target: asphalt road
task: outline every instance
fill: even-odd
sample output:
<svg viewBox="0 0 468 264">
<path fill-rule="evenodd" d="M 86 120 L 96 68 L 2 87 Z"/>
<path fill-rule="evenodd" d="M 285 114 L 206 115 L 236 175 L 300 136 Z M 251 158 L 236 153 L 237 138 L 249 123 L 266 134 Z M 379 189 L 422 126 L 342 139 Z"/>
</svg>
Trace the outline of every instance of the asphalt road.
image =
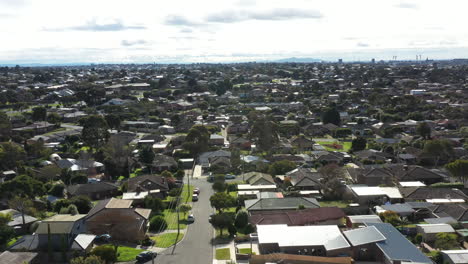
<svg viewBox="0 0 468 264">
<path fill-rule="evenodd" d="M 162 264 L 209 264 L 213 263 L 213 250 L 211 240 L 213 238 L 214 230 L 208 220 L 209 215 L 214 212 L 210 205 L 209 198 L 213 193 L 211 186 L 205 179 L 190 179 L 190 184 L 201 189 L 200 190 L 199 201 L 193 203 L 193 207 L 192 212 L 195 218 L 195 222 L 189 225 L 184 238 L 176 247 L 173 256 L 172 253 L 172 247 L 159 254 L 153 263 Z M 151 261 L 146 263 L 150 264 Z"/>
</svg>

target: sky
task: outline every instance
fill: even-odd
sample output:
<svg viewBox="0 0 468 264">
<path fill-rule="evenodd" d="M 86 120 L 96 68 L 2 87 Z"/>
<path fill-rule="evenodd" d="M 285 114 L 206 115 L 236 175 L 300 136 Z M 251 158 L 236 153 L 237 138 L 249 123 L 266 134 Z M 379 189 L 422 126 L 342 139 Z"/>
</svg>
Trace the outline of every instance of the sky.
<svg viewBox="0 0 468 264">
<path fill-rule="evenodd" d="M 0 0 L 0 64 L 15 63 L 109 63 L 226 62 L 262 61 L 293 57 L 335 60 L 342 57 L 345 61 L 368 60 L 389 60 L 395 56 L 399 59 L 416 59 L 416 55 L 431 59 L 468 58 L 468 36 L 466 11 L 468 7 L 468 1 L 462 0 L 251 0 L 82 0 Z"/>
</svg>

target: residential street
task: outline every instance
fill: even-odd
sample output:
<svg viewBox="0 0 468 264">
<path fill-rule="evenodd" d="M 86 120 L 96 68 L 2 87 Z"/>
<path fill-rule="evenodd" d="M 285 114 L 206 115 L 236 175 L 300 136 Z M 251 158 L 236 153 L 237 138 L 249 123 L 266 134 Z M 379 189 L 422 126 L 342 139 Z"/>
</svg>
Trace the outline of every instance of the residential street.
<svg viewBox="0 0 468 264">
<path fill-rule="evenodd" d="M 195 218 L 195 222 L 188 226 L 184 239 L 177 245 L 173 255 L 171 255 L 172 247 L 158 255 L 154 263 L 163 264 L 180 264 L 184 263 L 197 264 L 208 264 L 213 262 L 213 249 L 211 244 L 211 240 L 213 237 L 213 229 L 211 225 L 208 221 L 208 216 L 212 213 L 212 209 L 210 205 L 209 198 L 213 193 L 211 186 L 205 179 L 190 179 L 190 183 L 196 187 L 200 188 L 199 201 L 193 203 L 193 207 L 192 211 Z M 148 264 L 152 262 L 149 260 Z"/>
</svg>

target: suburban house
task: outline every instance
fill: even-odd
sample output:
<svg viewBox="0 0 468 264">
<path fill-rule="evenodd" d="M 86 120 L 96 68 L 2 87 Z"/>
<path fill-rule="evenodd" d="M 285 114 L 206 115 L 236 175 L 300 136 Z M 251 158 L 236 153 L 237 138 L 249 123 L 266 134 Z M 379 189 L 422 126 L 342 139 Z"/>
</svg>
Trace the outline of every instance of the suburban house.
<svg viewBox="0 0 468 264">
<path fill-rule="evenodd" d="M 269 174 L 258 172 L 250 172 L 242 174 L 242 179 L 246 182 L 251 185 L 270 185 L 275 184 L 275 182 L 272 176 Z"/>
<path fill-rule="evenodd" d="M 444 181 L 444 179 L 448 176 L 443 174 L 437 170 L 432 170 L 419 166 L 410 166 L 406 165 L 402 167 L 397 167 L 393 168 L 395 174 L 399 181 L 420 181 L 428 185 L 435 183 Z"/>
<path fill-rule="evenodd" d="M 298 135 L 300 136 L 294 137 L 291 141 L 291 145 L 297 149 L 299 151 L 309 151 L 313 150 L 313 147 L 315 143 L 314 141 L 307 138 L 303 135 Z"/>
<path fill-rule="evenodd" d="M 256 211 L 261 211 L 268 210 L 266 211 L 277 210 L 292 210 L 297 209 L 301 204 L 305 209 L 312 208 L 319 208 L 320 206 L 319 202 L 315 198 L 293 197 L 286 197 L 284 198 L 264 198 L 248 200 L 245 201 L 245 207 L 249 212 Z"/>
<path fill-rule="evenodd" d="M 33 235 L 26 235 L 16 241 L 10 248 L 12 250 L 18 250 L 39 251 L 48 249 L 49 241 L 49 232 L 50 234 L 50 241 L 53 251 L 59 251 L 63 249 L 64 242 L 68 249 L 69 249 L 76 237 L 80 234 L 86 232 L 85 217 L 87 216 L 83 214 L 72 215 L 68 214 L 59 214 L 41 221 Z"/>
<path fill-rule="evenodd" d="M 67 193 L 70 197 L 83 195 L 88 197 L 93 200 L 97 200 L 109 198 L 116 196 L 119 194 L 118 186 L 108 182 L 91 182 L 93 183 L 71 185 L 66 187 Z"/>
<path fill-rule="evenodd" d="M 441 251 L 443 259 L 443 263 L 452 264 L 457 264 L 468 263 L 468 250 L 464 249 L 462 250 L 443 250 Z"/>
<path fill-rule="evenodd" d="M 365 184 L 369 186 L 378 186 L 382 184 L 388 185 L 392 185 L 394 176 L 392 171 L 388 169 L 384 168 L 373 168 L 369 170 L 360 170 L 356 172 L 357 183 L 361 184 Z"/>
<path fill-rule="evenodd" d="M 202 167 L 207 168 L 210 166 L 210 159 L 212 159 L 216 157 L 225 157 L 230 159 L 231 155 L 231 152 L 222 150 L 218 150 L 218 151 L 205 152 L 201 154 L 198 158 L 198 162 Z"/>
<path fill-rule="evenodd" d="M 451 202 L 449 201 L 461 203 L 468 201 L 468 196 L 464 194 L 461 190 L 449 188 L 440 188 L 420 187 L 422 188 L 417 188 L 409 189 L 411 188 L 401 190 L 402 194 L 404 195 L 405 201 L 415 201 L 422 200 L 430 202 L 437 202 L 437 200 L 447 200 L 442 202 Z"/>
<path fill-rule="evenodd" d="M 258 225 L 257 228 L 259 250 L 261 254 L 280 253 L 305 255 L 326 256 L 330 257 L 337 256 L 350 255 L 350 245 L 339 229 L 337 225 L 303 226 L 291 226 L 280 224 L 272 225 Z"/>
<path fill-rule="evenodd" d="M 215 146 L 223 146 L 224 144 L 224 137 L 221 135 L 215 134 L 211 134 L 209 140 L 209 144 Z"/>
<path fill-rule="evenodd" d="M 122 241 L 137 242 L 143 240 L 149 227 L 149 217 L 152 209 L 132 208 L 132 200 L 124 200 L 113 198 L 107 200 L 103 200 L 97 203 L 95 207 L 89 212 L 86 218 L 86 225 L 89 232 L 96 235 L 109 234 L 113 239 Z"/>
<path fill-rule="evenodd" d="M 37 221 L 37 218 L 31 216 L 27 214 L 24 214 L 24 215 L 16 210 L 12 209 L 8 209 L 0 211 L 0 214 L 10 214 L 12 219 L 7 225 L 14 228 L 16 233 L 18 234 L 22 234 L 22 233 L 27 231 L 32 224 Z M 24 227 L 23 224 L 23 216 L 24 218 Z"/>
<path fill-rule="evenodd" d="M 368 205 L 372 204 L 377 205 L 383 204 L 389 201 L 393 203 L 396 202 L 400 202 L 404 199 L 398 188 L 394 187 L 380 187 L 376 186 L 354 185 L 348 185 L 347 187 L 350 191 L 356 202 L 362 205 Z"/>
<path fill-rule="evenodd" d="M 252 254 L 248 264 L 271 264 L 275 263 L 280 264 L 278 263 L 299 264 L 353 264 L 354 262 L 351 257 L 324 257 L 303 255 L 276 253 L 271 254 L 253 255 Z"/>
<path fill-rule="evenodd" d="M 65 159 L 61 159 L 60 156 L 56 161 L 55 159 L 55 164 L 61 169 L 67 169 L 71 171 L 80 171 L 85 172 L 90 176 L 102 173 L 104 172 L 104 164 L 95 161 L 89 160 L 83 160 L 79 159 L 79 160 L 69 158 Z"/>
<path fill-rule="evenodd" d="M 172 171 L 177 169 L 178 168 L 178 164 L 174 158 L 170 156 L 159 154 L 155 155 L 155 156 L 151 166 L 155 171 L 160 172 L 167 170 L 168 171 Z"/>
<path fill-rule="evenodd" d="M 373 252 L 376 260 L 385 263 L 401 263 L 401 261 L 417 263 L 421 263 L 432 264 L 433 262 L 415 246 L 408 240 L 394 227 L 390 224 L 386 223 L 366 223 L 367 226 L 372 226 L 376 228 L 386 239 L 382 241 L 378 241 L 375 243 L 377 251 Z"/>
<path fill-rule="evenodd" d="M 168 182 L 167 181 L 164 177 L 156 175 L 142 175 L 133 178 L 129 178 L 128 181 L 127 191 L 130 192 L 139 192 L 155 190 L 159 189 L 162 194 L 166 195 L 169 190 Z"/>
<path fill-rule="evenodd" d="M 260 225 L 283 224 L 290 226 L 322 225 L 337 225 L 339 226 L 344 224 L 344 219 L 346 215 L 343 210 L 337 207 L 323 207 L 321 208 L 314 208 L 299 210 L 266 211 L 251 211 L 250 213 L 249 222 L 253 225 Z"/>
<path fill-rule="evenodd" d="M 320 172 L 313 171 L 310 169 L 302 168 L 298 168 L 293 170 L 286 173 L 285 176 L 290 178 L 292 186 L 293 186 L 295 190 L 319 190 L 321 189 L 321 185 L 320 181 L 323 177 Z"/>
<path fill-rule="evenodd" d="M 453 227 L 449 224 L 418 224 L 416 226 L 418 234 L 421 234 L 424 242 L 433 243 L 436 239 L 436 235 L 439 233 L 450 233 L 455 234 L 455 231 Z"/>
<path fill-rule="evenodd" d="M 450 217 L 460 222 L 468 221 L 468 204 L 464 203 L 460 203 L 458 204 L 444 204 L 436 205 L 433 209 L 432 214 L 440 218 Z"/>
</svg>

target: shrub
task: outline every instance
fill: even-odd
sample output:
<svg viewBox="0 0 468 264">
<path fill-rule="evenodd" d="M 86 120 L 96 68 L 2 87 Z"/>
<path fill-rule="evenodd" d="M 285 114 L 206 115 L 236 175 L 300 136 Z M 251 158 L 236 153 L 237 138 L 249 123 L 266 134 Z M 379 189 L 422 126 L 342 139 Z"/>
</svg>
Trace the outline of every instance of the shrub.
<svg viewBox="0 0 468 264">
<path fill-rule="evenodd" d="M 116 261 L 117 260 L 117 256 L 116 251 L 113 246 L 109 245 L 101 245 L 103 246 L 98 246 L 92 249 L 91 251 L 91 255 L 93 255 L 97 256 L 101 259 L 107 263 L 112 263 Z"/>
<path fill-rule="evenodd" d="M 420 244 L 421 243 L 423 239 L 422 234 L 418 233 L 414 238 L 414 242 L 417 244 Z"/>
<path fill-rule="evenodd" d="M 153 217 L 150 220 L 150 225 L 149 229 L 152 231 L 163 231 L 167 229 L 167 223 L 163 216 L 158 215 Z"/>
<path fill-rule="evenodd" d="M 240 229 L 244 228 L 247 226 L 248 222 L 248 214 L 245 210 L 241 210 L 237 212 L 235 219 L 235 226 Z"/>
</svg>

